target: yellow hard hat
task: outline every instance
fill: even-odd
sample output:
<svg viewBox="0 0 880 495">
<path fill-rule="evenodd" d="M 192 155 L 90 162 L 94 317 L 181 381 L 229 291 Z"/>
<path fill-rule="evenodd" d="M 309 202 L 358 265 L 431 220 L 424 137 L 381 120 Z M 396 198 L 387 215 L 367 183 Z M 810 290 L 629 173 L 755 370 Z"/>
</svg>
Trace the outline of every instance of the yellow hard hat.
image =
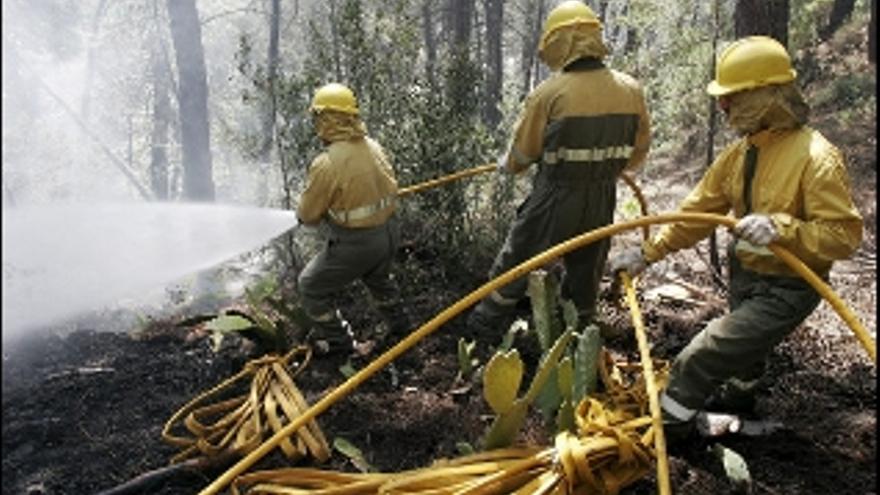
<svg viewBox="0 0 880 495">
<path fill-rule="evenodd" d="M 319 88 L 315 93 L 309 110 L 312 112 L 320 112 L 326 110 L 332 110 L 355 115 L 359 113 L 356 99 L 353 91 L 343 84 L 335 83 L 329 83 Z"/>
<path fill-rule="evenodd" d="M 769 85 L 786 83 L 792 81 L 796 78 L 796 72 L 792 67 L 791 60 L 784 46 L 775 39 L 765 36 L 751 36 L 735 41 L 722 52 L 718 60 L 715 79 L 708 84 L 707 91 L 710 95 L 720 96 L 740 91 Z"/>
<path fill-rule="evenodd" d="M 549 35 L 553 32 L 563 27 L 584 24 L 601 27 L 601 23 L 591 8 L 579 0 L 569 0 L 559 4 L 549 13 L 544 25 L 543 33 L 538 48 L 542 50 Z"/>
</svg>

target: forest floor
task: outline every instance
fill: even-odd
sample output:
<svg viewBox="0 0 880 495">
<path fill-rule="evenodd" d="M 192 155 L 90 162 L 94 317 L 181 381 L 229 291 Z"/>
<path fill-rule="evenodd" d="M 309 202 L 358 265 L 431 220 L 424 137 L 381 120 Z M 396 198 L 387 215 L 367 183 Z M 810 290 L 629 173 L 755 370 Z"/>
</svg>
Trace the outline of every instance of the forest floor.
<svg viewBox="0 0 880 495">
<path fill-rule="evenodd" d="M 197 337 L 170 322 L 154 324 L 149 332 L 100 332 L 84 329 L 63 336 L 46 331 L 27 340 L 4 345 L 2 368 L 2 494 L 94 494 L 166 464 L 178 450 L 162 441 L 161 432 L 166 421 L 190 400 L 239 371 L 250 356 L 243 347 L 227 346 L 215 354 L 207 337 Z M 739 453 L 748 462 L 755 494 L 876 494 L 876 366 L 834 311 L 825 303 L 773 352 L 755 412 L 760 418 L 781 422 L 784 428 L 764 437 L 726 436 L 716 440 L 696 439 L 672 446 L 669 459 L 673 491 L 678 494 L 719 494 L 734 492 L 710 446 L 719 442 Z M 461 441 L 477 447 L 492 418 L 478 382 L 460 379 L 456 345 L 465 323 L 459 316 L 414 346 L 395 362 L 396 374 L 382 371 L 319 416 L 317 422 L 329 440 L 343 438 L 359 448 L 375 471 L 394 472 L 424 466 L 437 459 L 458 457 Z M 724 312 L 724 294 L 711 279 L 705 243 L 702 248 L 678 253 L 656 266 L 642 278 L 641 302 L 654 357 L 669 360 L 706 322 Z M 852 259 L 836 264 L 830 284 L 876 337 L 876 281 L 875 258 L 876 158 L 874 108 L 847 116 L 845 126 L 828 111 L 813 123 L 848 154 L 855 195 L 867 226 L 862 247 Z M 658 158 L 640 179 L 652 211 L 671 211 L 699 177 L 703 166 L 695 157 L 683 167 Z M 415 320 L 423 323 L 482 283 L 473 271 L 454 272 L 445 267 L 430 292 L 408 291 Z M 345 381 L 338 360 L 313 359 L 295 381 L 310 405 Z M 606 317 L 620 328 L 620 336 L 605 343 L 615 355 L 637 358 L 637 349 L 627 314 L 611 302 L 607 279 L 603 285 Z M 198 492 L 223 471 L 217 468 L 184 473 L 151 486 L 142 493 L 177 494 Z M 534 414 L 519 438 L 520 442 L 550 446 L 553 438 Z M 342 301 L 355 328 L 367 329 L 376 323 L 370 312 L 350 298 Z M 656 494 L 656 480 L 652 474 L 622 490 L 626 494 Z M 337 451 L 321 469 L 357 472 L 350 458 Z M 671 284 L 696 290 L 684 299 L 649 289 Z M 277 451 L 262 459 L 253 470 L 287 464 Z M 379 351 L 349 361 L 355 369 L 362 369 Z M 517 349 L 536 348 L 535 342 L 516 342 Z M 534 366 L 535 356 L 526 356 L 527 366 Z"/>
</svg>

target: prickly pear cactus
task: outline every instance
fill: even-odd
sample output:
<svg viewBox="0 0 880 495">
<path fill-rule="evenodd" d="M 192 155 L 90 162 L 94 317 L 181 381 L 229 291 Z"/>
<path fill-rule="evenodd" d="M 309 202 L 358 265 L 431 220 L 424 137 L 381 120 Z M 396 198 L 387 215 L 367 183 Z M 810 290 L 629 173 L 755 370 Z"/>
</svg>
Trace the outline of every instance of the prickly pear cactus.
<svg viewBox="0 0 880 495">
<path fill-rule="evenodd" d="M 489 405 L 496 414 L 501 415 L 507 413 L 513 408 L 522 380 L 524 366 L 517 349 L 504 353 L 496 353 L 487 364 L 483 373 L 484 397 Z"/>
<path fill-rule="evenodd" d="M 543 270 L 537 270 L 529 274 L 528 283 L 528 292 L 532 307 L 532 314 L 534 325 L 542 351 L 546 353 L 562 332 L 562 322 L 556 317 L 559 303 L 559 284 L 553 275 Z"/>
<path fill-rule="evenodd" d="M 529 274 L 529 295 L 531 300 L 534 329 L 545 358 L 550 355 L 563 331 L 570 332 L 575 346 L 562 349 L 557 364 L 546 369 L 547 378 L 537 390 L 533 401 L 550 427 L 555 427 L 558 431 L 574 429 L 574 408 L 583 398 L 596 391 L 598 357 L 602 344 L 599 328 L 590 324 L 577 334 L 574 330 L 579 329 L 578 313 L 574 304 L 560 296 L 558 283 L 553 275 L 542 270 L 538 270 Z M 525 417 L 525 409 L 520 410 L 511 405 L 505 412 L 509 416 L 503 419 L 499 417 L 495 427 L 497 436 L 506 438 L 515 434 Z M 513 397 L 508 389 L 506 398 Z M 517 389 L 520 384 L 519 378 L 515 383 Z M 497 440 L 503 443 L 508 440 Z"/>
<path fill-rule="evenodd" d="M 522 380 L 523 365 L 518 353 L 515 349 L 506 353 L 496 353 L 486 366 L 483 376 L 485 398 L 497 415 L 484 440 L 483 446 L 486 450 L 508 446 L 513 443 L 525 420 L 529 405 L 534 402 L 539 392 L 550 379 L 571 339 L 572 331 L 568 330 L 557 339 L 550 351 L 542 360 L 526 394 L 520 398 L 515 398 Z"/>
</svg>

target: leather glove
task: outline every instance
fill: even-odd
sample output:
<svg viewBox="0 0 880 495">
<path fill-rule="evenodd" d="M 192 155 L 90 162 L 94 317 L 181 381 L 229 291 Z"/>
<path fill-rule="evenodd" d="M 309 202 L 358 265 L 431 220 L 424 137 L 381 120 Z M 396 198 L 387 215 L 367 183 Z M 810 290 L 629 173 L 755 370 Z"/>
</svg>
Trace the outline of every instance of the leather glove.
<svg viewBox="0 0 880 495">
<path fill-rule="evenodd" d="M 635 247 L 626 249 L 614 256 L 609 262 L 609 266 L 612 273 L 616 275 L 619 272 L 625 270 L 630 276 L 635 277 L 644 271 L 647 267 L 647 263 L 640 247 Z"/>
<path fill-rule="evenodd" d="M 497 169 L 498 172 L 504 174 L 510 173 L 510 169 L 508 168 L 507 163 L 509 159 L 509 152 L 504 152 L 498 159 L 496 163 Z"/>
<path fill-rule="evenodd" d="M 738 221 L 734 228 L 734 233 L 743 239 L 756 246 L 766 246 L 778 239 L 779 234 L 772 220 L 769 216 L 761 214 L 751 214 L 744 217 Z"/>
</svg>

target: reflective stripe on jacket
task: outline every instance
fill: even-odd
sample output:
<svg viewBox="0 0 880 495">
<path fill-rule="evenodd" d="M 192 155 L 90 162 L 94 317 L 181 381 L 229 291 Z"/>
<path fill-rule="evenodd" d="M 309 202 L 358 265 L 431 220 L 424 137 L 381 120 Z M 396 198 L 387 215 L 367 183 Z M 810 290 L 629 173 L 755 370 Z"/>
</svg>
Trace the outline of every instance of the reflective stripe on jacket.
<svg viewBox="0 0 880 495">
<path fill-rule="evenodd" d="M 635 169 L 645 160 L 650 143 L 650 122 L 642 89 L 638 82 L 628 75 L 605 67 L 597 59 L 582 59 L 573 63 L 564 71 L 554 74 L 538 86 L 527 98 L 516 125 L 511 146 L 511 159 L 508 165 L 514 172 L 521 172 L 537 161 L 554 165 L 570 163 L 585 164 L 614 161 L 618 166 L 613 169 Z"/>
<path fill-rule="evenodd" d="M 758 148 L 757 164 L 752 182 L 752 213 L 763 213 L 771 217 L 780 234 L 778 244 L 790 251 L 818 274 L 827 274 L 834 260 L 848 258 L 858 247 L 862 238 L 863 220 L 853 203 L 844 159 L 839 150 L 817 131 L 805 126 L 795 130 L 765 130 L 733 143 L 724 150 L 680 206 L 682 212 L 706 212 L 724 215 L 732 210 L 736 218 L 742 217 L 747 209 L 743 199 L 745 153 L 751 143 Z M 705 224 L 677 223 L 666 225 L 651 239 L 642 243 L 646 260 L 653 262 L 676 250 L 691 247 L 714 230 L 715 225 Z M 762 274 L 796 276 L 786 265 L 768 250 L 752 249 L 737 249 L 737 256 L 745 268 Z"/>
<path fill-rule="evenodd" d="M 326 218 L 340 226 L 352 228 L 374 227 L 385 223 L 396 209 L 397 184 L 393 170 L 381 146 L 374 139 L 366 138 L 333 142 L 314 159 L 309 169 L 306 187 L 300 198 L 297 214 L 303 224 L 315 224 Z"/>
</svg>

